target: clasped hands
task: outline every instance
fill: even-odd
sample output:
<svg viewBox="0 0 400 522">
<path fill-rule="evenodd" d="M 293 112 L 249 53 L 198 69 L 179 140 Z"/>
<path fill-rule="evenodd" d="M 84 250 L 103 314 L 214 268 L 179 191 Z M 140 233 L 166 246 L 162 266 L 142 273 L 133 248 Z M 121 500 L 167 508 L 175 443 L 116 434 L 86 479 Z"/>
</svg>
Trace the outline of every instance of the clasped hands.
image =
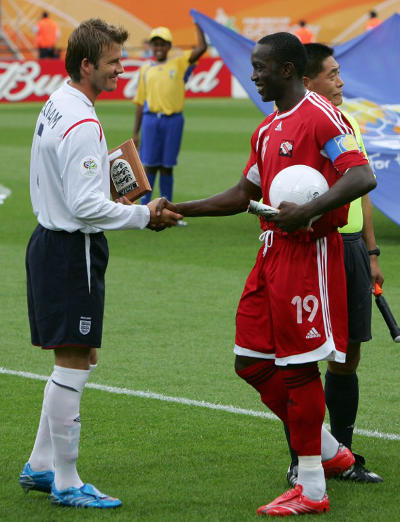
<svg viewBox="0 0 400 522">
<path fill-rule="evenodd" d="M 161 198 L 157 198 L 149 202 L 147 205 L 150 210 L 150 220 L 146 228 L 156 231 L 160 231 L 165 229 L 169 227 L 176 226 L 178 221 L 182 219 L 184 216 L 178 213 L 177 212 L 176 206 L 166 199 L 166 198 L 162 197 Z"/>
<path fill-rule="evenodd" d="M 147 205 L 150 211 L 150 220 L 147 226 L 150 229 L 156 231 L 160 231 L 172 226 L 176 226 L 178 221 L 182 219 L 183 215 L 177 213 L 176 206 L 162 196 L 151 201 Z M 131 205 L 133 203 L 125 196 L 121 197 L 114 201 L 127 205 Z"/>
</svg>

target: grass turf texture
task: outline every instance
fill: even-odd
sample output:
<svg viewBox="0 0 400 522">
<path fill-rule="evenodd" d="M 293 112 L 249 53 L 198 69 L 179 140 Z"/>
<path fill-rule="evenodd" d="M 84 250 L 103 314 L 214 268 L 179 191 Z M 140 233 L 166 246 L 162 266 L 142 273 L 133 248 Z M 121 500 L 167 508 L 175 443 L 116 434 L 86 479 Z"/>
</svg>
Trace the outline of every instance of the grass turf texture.
<svg viewBox="0 0 400 522">
<path fill-rule="evenodd" d="M 78 512 L 50 506 L 46 495 L 34 492 L 25 497 L 16 480 L 33 444 L 39 417 L 44 383 L 0 374 L 2 425 L 0 432 L 0 517 L 1 521 L 99 519 L 166 521 L 210 521 L 257 520 L 256 507 L 273 499 L 286 488 L 285 473 L 289 461 L 280 422 L 87 389 L 80 404 L 83 423 L 79 470 L 83 479 L 122 499 L 124 506 L 113 512 Z M 107 280 L 104 334 L 99 367 L 91 378 L 92 382 L 264 411 L 255 392 L 233 374 L 234 313 L 245 279 L 259 249 L 257 220 L 248 214 L 224 218 L 188 219 L 190 226 L 157 233 L 146 231 L 108 232 L 110 259 Z M 0 293 L 3 333 L 0 348 L 0 367 L 49 375 L 53 364 L 51 355 L 30 346 L 25 299 L 24 252 L 35 221 L 29 201 L 29 153 L 32 134 L 40 104 L 1 105 L 0 148 L 3 165 L 0 183 L 12 189 L 12 194 L 0 208 L 0 251 L 2 278 Z M 250 135 L 263 116 L 247 101 L 217 100 L 188 100 L 185 111 L 186 125 L 181 154 L 175 173 L 175 200 L 197 199 L 221 191 L 237 182 L 248 156 Z M 360 401 L 357 428 L 400 435 L 398 415 L 400 347 L 392 342 L 386 327 L 374 305 L 373 340 L 363 346 L 359 371 Z M 383 484 L 362 486 L 332 480 L 327 484 L 332 506 L 329 520 L 397 520 L 399 442 L 354 435 L 354 449 L 367 457 L 367 465 L 386 479 Z M 382 255 L 380 259 L 386 280 L 384 291 L 396 317 L 400 317 L 400 285 L 398 277 L 399 228 L 379 212 L 374 211 L 375 228 Z M 101 102 L 96 106 L 110 149 L 129 137 L 133 123 L 133 109 L 128 102 Z"/>
</svg>

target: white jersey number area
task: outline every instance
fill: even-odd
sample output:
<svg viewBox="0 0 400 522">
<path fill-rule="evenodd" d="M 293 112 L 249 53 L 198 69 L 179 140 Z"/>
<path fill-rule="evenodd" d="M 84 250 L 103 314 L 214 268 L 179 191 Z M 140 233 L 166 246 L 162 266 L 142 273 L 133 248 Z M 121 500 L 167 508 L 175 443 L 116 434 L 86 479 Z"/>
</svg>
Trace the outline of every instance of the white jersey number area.
<svg viewBox="0 0 400 522">
<path fill-rule="evenodd" d="M 303 310 L 309 314 L 307 318 L 308 322 L 312 322 L 318 310 L 319 305 L 318 300 L 314 295 L 308 295 L 303 299 L 299 296 L 295 296 L 291 301 L 292 305 L 296 306 L 297 312 L 297 323 L 299 324 L 303 323 Z"/>
</svg>

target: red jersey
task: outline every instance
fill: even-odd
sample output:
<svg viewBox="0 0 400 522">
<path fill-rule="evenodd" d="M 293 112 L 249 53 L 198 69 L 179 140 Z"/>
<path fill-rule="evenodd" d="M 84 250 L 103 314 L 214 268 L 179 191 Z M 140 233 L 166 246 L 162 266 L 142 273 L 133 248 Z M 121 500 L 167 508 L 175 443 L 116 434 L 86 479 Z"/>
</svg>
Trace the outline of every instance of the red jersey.
<svg viewBox="0 0 400 522">
<path fill-rule="evenodd" d="M 302 164 L 310 166 L 322 173 L 331 187 L 348 168 L 369 163 L 363 153 L 359 150 L 351 125 L 342 113 L 324 97 L 308 90 L 303 99 L 289 111 L 282 113 L 277 111 L 270 115 L 258 126 L 251 139 L 251 153 L 243 173 L 248 180 L 261 188 L 264 202 L 270 206 L 269 191 L 272 180 L 281 170 L 289 166 Z M 327 213 L 313 223 L 313 233 L 295 232 L 299 237 L 303 234 L 311 239 L 323 236 L 347 223 L 348 204 Z M 261 219 L 261 225 L 264 230 L 271 229 L 284 234 L 275 224 Z"/>
</svg>

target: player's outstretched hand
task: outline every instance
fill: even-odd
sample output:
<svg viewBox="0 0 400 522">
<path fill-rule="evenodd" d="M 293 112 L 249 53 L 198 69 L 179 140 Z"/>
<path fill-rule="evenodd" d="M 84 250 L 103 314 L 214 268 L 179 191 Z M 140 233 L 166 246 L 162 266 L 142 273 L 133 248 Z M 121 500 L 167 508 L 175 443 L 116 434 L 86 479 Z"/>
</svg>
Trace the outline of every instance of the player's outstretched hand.
<svg viewBox="0 0 400 522">
<path fill-rule="evenodd" d="M 175 205 L 174 205 L 165 198 L 158 198 L 147 204 L 150 210 L 150 219 L 149 223 L 147 227 L 153 230 L 158 231 L 164 230 L 165 228 L 177 225 L 178 220 L 182 219 L 184 216 L 178 213 Z"/>
<path fill-rule="evenodd" d="M 269 218 L 267 220 L 274 222 L 278 227 L 287 232 L 293 232 L 297 230 L 308 226 L 310 222 L 310 218 L 305 210 L 303 205 L 299 205 L 283 201 L 279 206 L 279 213 L 276 215 Z"/>
</svg>

